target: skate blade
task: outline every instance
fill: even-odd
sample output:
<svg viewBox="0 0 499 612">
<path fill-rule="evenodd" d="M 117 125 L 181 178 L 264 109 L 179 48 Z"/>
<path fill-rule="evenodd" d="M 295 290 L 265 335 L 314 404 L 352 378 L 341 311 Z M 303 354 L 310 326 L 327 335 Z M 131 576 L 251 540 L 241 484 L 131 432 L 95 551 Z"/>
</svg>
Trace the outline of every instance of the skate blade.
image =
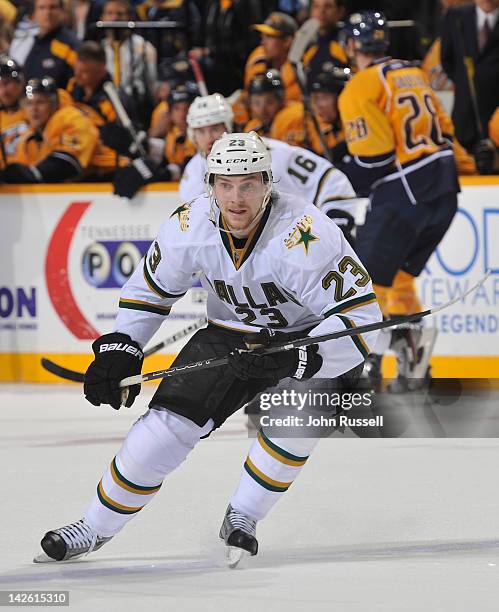
<svg viewBox="0 0 499 612">
<path fill-rule="evenodd" d="M 240 563 L 248 554 L 245 550 L 240 548 L 231 546 L 227 546 L 226 551 L 226 562 L 229 568 L 233 569 L 237 567 Z"/>
<path fill-rule="evenodd" d="M 33 558 L 33 563 L 61 563 L 61 561 L 57 561 L 57 560 L 50 557 L 44 553 L 44 552 Z"/>
<path fill-rule="evenodd" d="M 33 563 L 41 564 L 44 563 L 65 564 L 75 562 L 77 562 L 86 556 L 86 552 L 81 554 L 70 558 L 69 559 L 57 560 L 50 557 L 43 552 L 37 556 L 33 557 Z"/>
</svg>

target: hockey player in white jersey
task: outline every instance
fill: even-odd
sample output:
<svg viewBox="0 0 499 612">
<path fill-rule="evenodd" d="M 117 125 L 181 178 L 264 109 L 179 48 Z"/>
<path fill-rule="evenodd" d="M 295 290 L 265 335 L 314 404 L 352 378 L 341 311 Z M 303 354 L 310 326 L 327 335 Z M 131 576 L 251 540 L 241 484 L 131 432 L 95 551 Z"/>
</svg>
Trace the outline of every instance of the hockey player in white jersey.
<svg viewBox="0 0 499 612">
<path fill-rule="evenodd" d="M 273 177 L 276 187 L 281 191 L 297 194 L 316 205 L 339 225 L 349 241 L 355 224 L 356 216 L 360 214 L 364 200 L 358 199 L 349 180 L 346 175 L 314 152 L 273 139 L 263 138 L 271 152 Z M 223 96 L 216 94 L 196 98 L 189 108 L 187 119 L 189 138 L 199 151 L 188 163 L 181 178 L 179 190 L 182 201 L 189 201 L 204 192 L 204 179 L 206 171 L 206 158 L 214 142 L 225 132 L 229 133 L 233 131 L 233 111 Z"/>
<path fill-rule="evenodd" d="M 207 197 L 201 196 L 179 207 L 161 227 L 146 256 L 122 289 L 114 331 L 97 339 L 92 345 L 95 357 L 86 374 L 84 388 L 86 398 L 94 405 L 107 404 L 118 410 L 122 401 L 120 379 L 140 373 L 143 359 L 142 349 L 166 318 L 172 305 L 190 288 L 192 273 L 198 273 L 208 294 L 207 311 L 209 325 L 195 334 L 180 352 L 174 365 L 186 364 L 200 359 L 230 355 L 228 366 L 187 373 L 163 380 L 149 404 L 149 410 L 133 425 L 102 478 L 82 520 L 47 532 L 40 543 L 45 553 L 35 561 L 65 561 L 95 551 L 119 532 L 160 491 L 164 478 L 184 461 L 196 443 L 213 431 L 259 391 L 279 384 L 287 388 L 305 384 L 310 389 L 321 379 L 345 381 L 354 386 L 377 331 L 263 356 L 239 350 L 251 345 L 317 335 L 380 321 L 381 316 L 368 274 L 335 223 L 309 202 L 274 189 L 269 150 L 257 135 L 235 133 L 216 141 L 207 161 Z M 250 449 L 239 483 L 231 498 L 220 530 L 230 565 L 235 565 L 243 553 L 257 554 L 256 527 L 296 479 L 318 439 L 309 437 L 279 437 L 263 427 Z M 131 405 L 140 391 L 140 385 L 129 387 L 126 405 Z"/>
</svg>

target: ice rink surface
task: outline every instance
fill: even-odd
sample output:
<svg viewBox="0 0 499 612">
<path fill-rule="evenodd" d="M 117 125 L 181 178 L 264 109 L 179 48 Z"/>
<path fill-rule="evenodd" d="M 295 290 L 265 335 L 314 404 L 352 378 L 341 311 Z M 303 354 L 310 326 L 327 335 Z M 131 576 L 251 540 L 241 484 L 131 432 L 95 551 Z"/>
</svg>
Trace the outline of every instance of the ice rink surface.
<svg viewBox="0 0 499 612">
<path fill-rule="evenodd" d="M 224 546 L 218 538 L 219 527 L 250 444 L 243 415 L 234 415 L 221 431 L 198 445 L 179 470 L 169 476 L 156 498 L 109 543 L 86 559 L 62 565 L 34 565 L 31 558 L 40 551 L 39 542 L 45 531 L 79 520 L 99 480 L 132 422 L 142 413 L 154 388 L 147 387 L 131 409 L 115 410 L 88 405 L 76 386 L 27 386 L 1 385 L 0 458 L 2 472 L 0 590 L 70 590 L 70 609 L 91 612 L 114 609 L 121 611 L 171 610 L 180 611 L 228 610 L 238 612 L 259 610 L 364 612 L 391 611 L 497 611 L 499 607 L 499 439 L 376 439 L 338 438 L 322 440 L 294 485 L 257 529 L 261 552 L 236 571 L 224 566 Z"/>
</svg>

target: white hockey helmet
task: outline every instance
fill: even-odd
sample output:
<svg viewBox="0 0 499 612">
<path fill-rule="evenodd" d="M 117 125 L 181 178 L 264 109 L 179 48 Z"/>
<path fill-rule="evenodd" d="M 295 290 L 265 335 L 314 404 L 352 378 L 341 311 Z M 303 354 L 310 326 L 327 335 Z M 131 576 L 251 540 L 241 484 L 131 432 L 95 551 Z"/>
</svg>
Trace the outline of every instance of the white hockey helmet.
<svg viewBox="0 0 499 612">
<path fill-rule="evenodd" d="M 187 116 L 188 134 L 189 139 L 193 142 L 193 129 L 200 128 L 220 124 L 224 124 L 227 132 L 231 132 L 233 128 L 233 119 L 234 115 L 231 107 L 227 101 L 221 94 L 216 93 L 209 95 L 195 98 L 189 108 Z"/>
<path fill-rule="evenodd" d="M 211 175 L 243 175 L 261 172 L 265 182 L 272 182 L 271 155 L 267 146 L 256 132 L 252 131 L 248 133 L 239 133 L 223 134 L 213 145 L 212 149 L 207 158 L 207 165 L 206 182 L 210 183 Z"/>
<path fill-rule="evenodd" d="M 234 176 L 261 173 L 265 189 L 258 217 L 263 213 L 270 199 L 273 181 L 271 166 L 271 155 L 268 147 L 256 132 L 252 131 L 248 133 L 238 133 L 224 134 L 214 143 L 211 151 L 207 157 L 207 171 L 205 177 L 206 189 L 212 203 L 212 214 L 214 215 L 217 206 L 213 188 L 214 180 L 216 175 Z"/>
</svg>

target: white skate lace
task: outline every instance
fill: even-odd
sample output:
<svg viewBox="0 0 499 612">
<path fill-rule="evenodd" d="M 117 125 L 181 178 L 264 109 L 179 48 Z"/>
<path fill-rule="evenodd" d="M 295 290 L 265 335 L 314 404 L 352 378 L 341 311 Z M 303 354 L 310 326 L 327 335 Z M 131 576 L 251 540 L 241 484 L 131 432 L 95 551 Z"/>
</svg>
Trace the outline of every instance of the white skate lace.
<svg viewBox="0 0 499 612">
<path fill-rule="evenodd" d="M 256 527 L 257 521 L 252 519 L 245 515 L 231 508 L 228 514 L 228 519 L 230 523 L 234 528 L 239 529 L 251 535 L 251 536 L 255 536 L 256 532 Z"/>
<path fill-rule="evenodd" d="M 79 549 L 84 549 L 88 547 L 85 554 L 88 555 L 94 548 L 98 541 L 99 537 L 95 531 L 81 519 L 81 520 L 73 524 L 55 530 L 64 540 L 69 550 Z"/>
</svg>

